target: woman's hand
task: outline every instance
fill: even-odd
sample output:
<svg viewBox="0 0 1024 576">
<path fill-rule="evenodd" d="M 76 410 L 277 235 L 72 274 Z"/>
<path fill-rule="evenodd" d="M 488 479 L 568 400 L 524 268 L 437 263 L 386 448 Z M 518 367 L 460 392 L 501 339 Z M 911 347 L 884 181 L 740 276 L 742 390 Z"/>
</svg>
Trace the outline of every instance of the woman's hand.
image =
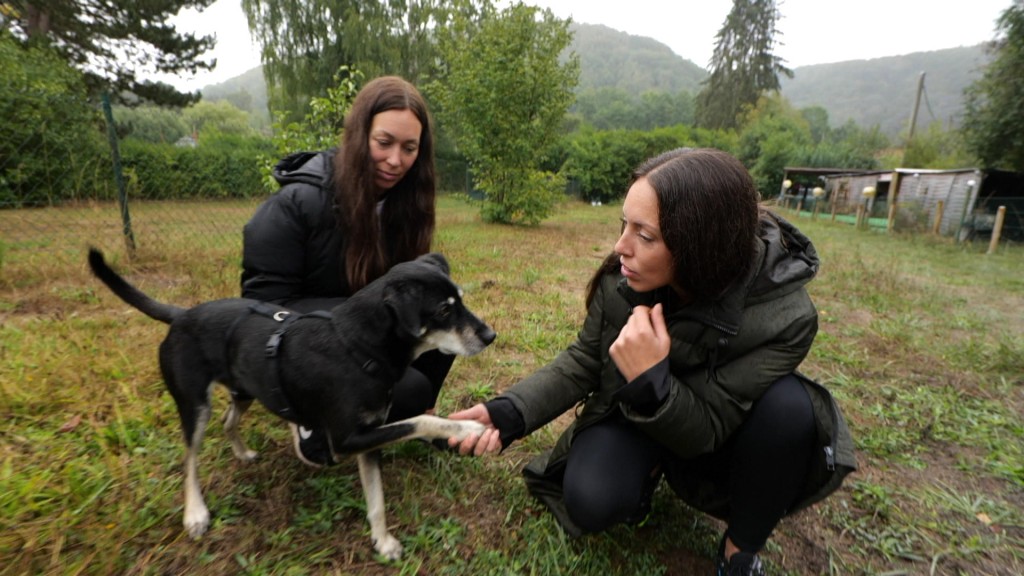
<svg viewBox="0 0 1024 576">
<path fill-rule="evenodd" d="M 487 453 L 498 453 L 502 448 L 499 429 L 493 427 L 489 412 L 483 404 L 478 404 L 464 410 L 447 415 L 450 420 L 472 420 L 484 425 L 488 428 L 479 436 L 471 435 L 460 442 L 454 438 L 449 438 L 448 442 L 450 447 L 457 448 L 461 455 L 470 455 L 481 456 Z"/>
<path fill-rule="evenodd" d="M 627 383 L 632 381 L 668 356 L 670 345 L 670 339 L 664 317 L 662 304 L 658 303 L 652 308 L 641 306 L 634 307 L 631 316 L 610 348 L 609 353 Z"/>
</svg>

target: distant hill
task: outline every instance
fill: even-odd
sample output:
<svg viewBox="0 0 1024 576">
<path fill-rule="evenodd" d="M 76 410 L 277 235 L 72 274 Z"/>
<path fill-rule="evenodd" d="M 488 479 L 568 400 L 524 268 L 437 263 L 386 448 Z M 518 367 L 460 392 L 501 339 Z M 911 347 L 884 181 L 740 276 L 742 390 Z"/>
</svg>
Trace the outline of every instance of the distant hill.
<svg viewBox="0 0 1024 576">
<path fill-rule="evenodd" d="M 914 107 L 920 75 L 925 72 L 924 89 L 917 118 L 917 130 L 923 130 L 934 121 L 941 121 L 944 126 L 958 125 L 963 109 L 963 90 L 981 76 L 981 71 L 990 58 L 981 45 L 865 60 L 859 60 L 794 68 L 794 79 L 781 79 L 781 93 L 797 108 L 820 106 L 827 109 L 831 126 L 839 126 L 850 120 L 865 128 L 878 125 L 883 132 L 891 136 L 907 129 Z"/>
<path fill-rule="evenodd" d="M 605 26 L 573 23 L 569 26 L 575 37 L 569 48 L 579 56 L 581 71 L 578 89 L 618 88 L 635 95 L 652 90 L 676 93 L 684 90 L 695 94 L 700 88 L 700 83 L 707 75 L 707 70 L 675 54 L 667 45 L 648 37 L 631 35 Z"/>
<path fill-rule="evenodd" d="M 269 124 L 268 100 L 266 83 L 263 74 L 262 66 L 258 66 L 221 83 L 203 87 L 200 91 L 204 99 L 212 101 L 227 100 L 239 108 L 259 116 Z"/>
<path fill-rule="evenodd" d="M 925 89 L 918 115 L 918 129 L 922 130 L 935 120 L 957 124 L 962 110 L 964 89 L 980 76 L 982 68 L 989 58 L 981 45 L 866 60 L 859 60 L 794 68 L 794 79 L 781 78 L 781 93 L 797 108 L 820 106 L 828 112 L 831 126 L 838 127 L 850 120 L 865 129 L 878 125 L 885 134 L 895 136 L 908 127 L 920 74 L 925 71 Z M 696 94 L 708 71 L 676 54 L 666 45 L 651 38 L 632 35 L 605 26 L 573 23 L 574 40 L 569 48 L 579 55 L 581 67 L 579 90 L 607 87 L 619 88 L 635 95 L 652 90 L 676 93 L 683 90 Z M 204 97 L 212 100 L 227 99 L 242 108 L 266 116 L 267 95 L 260 66 L 222 83 L 201 89 Z"/>
</svg>

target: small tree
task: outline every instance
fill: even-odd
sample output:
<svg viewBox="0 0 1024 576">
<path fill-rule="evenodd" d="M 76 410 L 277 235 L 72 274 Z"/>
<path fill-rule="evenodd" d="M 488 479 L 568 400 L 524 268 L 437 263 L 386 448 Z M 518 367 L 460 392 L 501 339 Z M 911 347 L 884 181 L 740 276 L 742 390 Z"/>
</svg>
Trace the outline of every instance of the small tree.
<svg viewBox="0 0 1024 576">
<path fill-rule="evenodd" d="M 260 170 L 265 188 L 270 191 L 276 190 L 278 185 L 272 174 L 273 167 L 280 158 L 295 152 L 324 150 L 338 145 L 343 131 L 345 117 L 359 90 L 359 82 L 363 75 L 361 71 L 342 66 L 336 72 L 333 85 L 327 88 L 325 96 L 310 98 L 309 110 L 301 122 L 288 122 L 286 112 L 278 111 L 273 126 L 274 135 L 272 139 L 276 153 L 275 157 L 261 156 L 260 161 Z"/>
<path fill-rule="evenodd" d="M 466 17 L 457 18 L 452 27 L 442 33 L 439 44 L 445 65 L 440 80 L 427 85 L 427 90 L 439 103 L 439 115 L 470 163 L 478 185 L 487 194 L 482 213 L 486 221 L 535 224 L 547 217 L 562 194 L 565 185 L 563 176 L 539 171 L 542 154 L 556 139 L 564 116 L 573 99 L 573 91 L 578 79 L 578 60 L 574 54 L 563 62 L 558 59 L 571 40 L 567 21 L 557 20 L 550 11 L 516 3 L 500 12 L 486 11 L 476 28 Z"/>
</svg>

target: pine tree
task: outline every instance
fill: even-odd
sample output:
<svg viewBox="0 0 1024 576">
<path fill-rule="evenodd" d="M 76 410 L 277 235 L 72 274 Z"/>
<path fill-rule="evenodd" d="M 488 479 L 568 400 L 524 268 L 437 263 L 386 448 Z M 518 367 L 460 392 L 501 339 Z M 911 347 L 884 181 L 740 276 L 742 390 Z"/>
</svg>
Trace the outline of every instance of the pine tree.
<svg viewBox="0 0 1024 576">
<path fill-rule="evenodd" d="M 86 84 L 91 92 L 108 91 L 116 98 L 130 99 L 130 95 L 159 104 L 183 106 L 199 99 L 199 94 L 183 94 L 167 84 L 140 79 L 139 73 L 178 73 L 212 69 L 216 61 L 201 60 L 202 55 L 214 46 L 216 40 L 211 36 L 198 37 L 189 33 L 180 33 L 166 21 L 184 8 L 204 9 L 214 0 L 31 0 L 27 1 L 0 1 L 0 25 L 25 45 L 48 44 L 71 65 L 83 72 Z"/>
<path fill-rule="evenodd" d="M 792 78 L 792 72 L 783 65 L 783 60 L 772 53 L 777 32 L 775 26 L 779 13 L 774 0 L 735 0 L 722 28 L 716 36 L 716 47 L 710 63 L 711 72 L 697 98 L 695 115 L 699 126 L 715 129 L 731 129 L 737 127 L 738 119 L 744 108 L 755 105 L 762 93 L 779 90 L 779 73 Z"/>
</svg>

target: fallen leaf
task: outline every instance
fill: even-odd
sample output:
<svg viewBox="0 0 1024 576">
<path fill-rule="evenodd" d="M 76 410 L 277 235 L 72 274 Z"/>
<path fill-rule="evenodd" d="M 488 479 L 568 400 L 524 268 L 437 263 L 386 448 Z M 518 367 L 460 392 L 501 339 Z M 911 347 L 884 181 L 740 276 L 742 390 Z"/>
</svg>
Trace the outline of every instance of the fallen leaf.
<svg viewBox="0 0 1024 576">
<path fill-rule="evenodd" d="M 70 431 L 77 427 L 77 426 L 81 421 L 81 415 L 75 415 L 66 422 L 59 428 L 58 432 L 65 433 Z"/>
</svg>

